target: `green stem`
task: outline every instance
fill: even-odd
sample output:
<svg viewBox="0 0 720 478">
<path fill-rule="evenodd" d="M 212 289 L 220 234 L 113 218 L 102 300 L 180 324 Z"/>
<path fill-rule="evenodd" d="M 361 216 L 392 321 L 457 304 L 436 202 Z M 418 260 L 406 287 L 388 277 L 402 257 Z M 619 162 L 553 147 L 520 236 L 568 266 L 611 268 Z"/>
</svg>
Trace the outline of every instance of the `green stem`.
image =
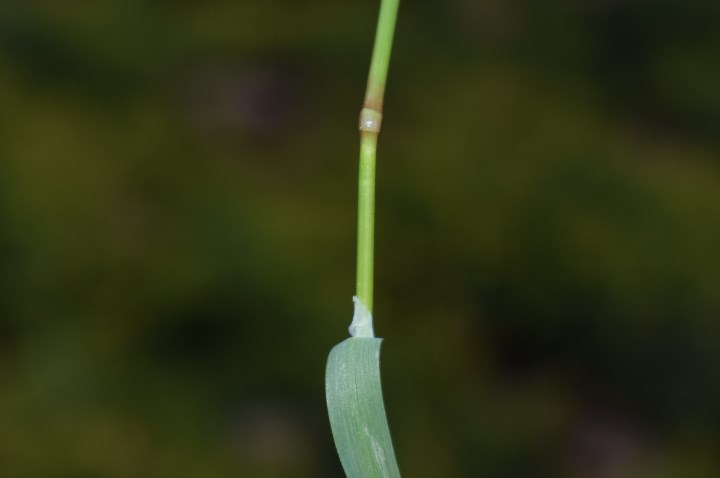
<svg viewBox="0 0 720 478">
<path fill-rule="evenodd" d="M 372 311 L 373 303 L 374 237 L 376 155 L 377 143 L 382 121 L 383 101 L 394 32 L 399 4 L 399 0 L 382 0 L 364 104 L 360 117 L 360 130 L 361 134 L 358 203 L 358 227 L 356 295 L 369 311 Z"/>
</svg>

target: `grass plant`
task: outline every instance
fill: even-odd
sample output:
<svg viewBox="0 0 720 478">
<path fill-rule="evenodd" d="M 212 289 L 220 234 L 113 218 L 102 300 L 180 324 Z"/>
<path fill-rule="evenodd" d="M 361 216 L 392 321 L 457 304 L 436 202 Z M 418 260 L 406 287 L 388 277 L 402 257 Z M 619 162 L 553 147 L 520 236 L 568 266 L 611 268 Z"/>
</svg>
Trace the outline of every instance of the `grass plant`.
<svg viewBox="0 0 720 478">
<path fill-rule="evenodd" d="M 354 317 L 349 329 L 351 336 L 333 348 L 328 359 L 326 375 L 326 395 L 331 427 L 340 459 L 348 478 L 394 478 L 400 476 L 391 440 L 382 396 L 379 366 L 380 339 L 374 337 L 372 312 L 373 302 L 375 187 L 376 151 L 383 115 L 383 100 L 398 8 L 400 0 L 382 0 L 364 104 L 360 114 L 360 151 L 358 207 L 357 273 Z"/>
</svg>

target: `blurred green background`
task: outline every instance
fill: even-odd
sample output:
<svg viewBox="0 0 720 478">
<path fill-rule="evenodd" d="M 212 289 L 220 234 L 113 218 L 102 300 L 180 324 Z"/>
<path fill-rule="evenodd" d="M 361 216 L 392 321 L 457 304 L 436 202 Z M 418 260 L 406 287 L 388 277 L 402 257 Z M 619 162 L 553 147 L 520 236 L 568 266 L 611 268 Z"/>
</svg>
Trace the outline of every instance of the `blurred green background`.
<svg viewBox="0 0 720 478">
<path fill-rule="evenodd" d="M 327 352 L 348 334 L 354 281 L 357 126 L 379 2 L 350 0 L 18 1 L 0 2 L 0 474 L 3 478 L 248 477 L 342 477 L 326 418 L 323 382 Z M 385 397 L 400 467 L 406 477 L 710 478 L 720 476 L 720 68 L 720 3 L 612 0 L 416 0 L 401 7 L 379 155 L 375 331 L 385 338 L 382 363 Z"/>
</svg>

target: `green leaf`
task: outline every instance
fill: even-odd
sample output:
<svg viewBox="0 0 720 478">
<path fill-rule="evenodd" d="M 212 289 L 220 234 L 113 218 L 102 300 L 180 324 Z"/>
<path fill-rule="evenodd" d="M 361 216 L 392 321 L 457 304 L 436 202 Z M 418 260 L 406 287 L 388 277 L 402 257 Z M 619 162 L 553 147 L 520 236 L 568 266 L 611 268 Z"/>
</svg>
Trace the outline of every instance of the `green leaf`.
<svg viewBox="0 0 720 478">
<path fill-rule="evenodd" d="M 331 351 L 328 359 L 326 377 L 326 394 L 331 426 L 336 445 L 343 467 L 348 478 L 399 478 L 400 474 L 396 462 L 386 417 L 380 382 L 379 357 L 382 338 L 351 337 L 337 345 Z"/>
</svg>

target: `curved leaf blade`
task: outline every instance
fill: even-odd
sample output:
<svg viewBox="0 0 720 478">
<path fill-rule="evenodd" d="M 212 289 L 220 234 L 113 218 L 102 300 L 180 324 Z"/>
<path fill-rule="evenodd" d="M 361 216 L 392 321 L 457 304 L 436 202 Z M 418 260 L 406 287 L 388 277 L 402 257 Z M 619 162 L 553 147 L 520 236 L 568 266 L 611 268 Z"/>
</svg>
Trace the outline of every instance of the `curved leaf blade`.
<svg viewBox="0 0 720 478">
<path fill-rule="evenodd" d="M 400 474 L 397 465 L 387 422 L 381 388 L 379 364 L 379 355 L 382 338 L 351 337 L 335 346 L 329 355 L 326 374 L 326 396 L 331 426 L 336 445 L 343 467 L 348 478 L 399 478 Z"/>
</svg>

